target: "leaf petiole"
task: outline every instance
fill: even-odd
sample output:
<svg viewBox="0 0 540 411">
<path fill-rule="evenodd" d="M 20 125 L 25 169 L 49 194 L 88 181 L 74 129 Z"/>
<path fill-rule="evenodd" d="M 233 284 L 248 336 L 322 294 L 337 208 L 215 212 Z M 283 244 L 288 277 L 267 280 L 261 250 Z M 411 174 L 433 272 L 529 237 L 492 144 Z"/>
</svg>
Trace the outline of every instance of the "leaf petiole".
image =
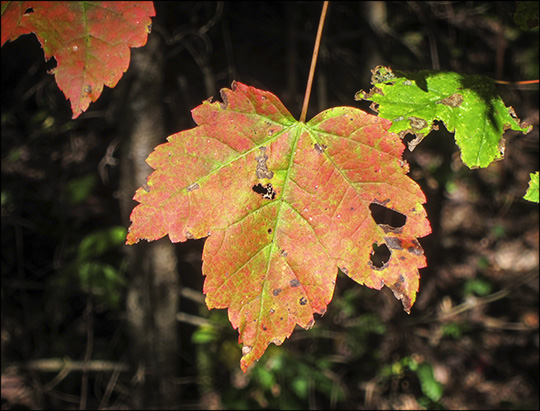
<svg viewBox="0 0 540 411">
<path fill-rule="evenodd" d="M 304 123 L 306 119 L 308 106 L 312 87 L 314 74 L 318 55 L 322 33 L 327 12 L 328 6 L 329 1 L 324 1 L 323 8 L 321 12 L 321 16 L 318 28 L 312 59 L 306 90 L 304 98 L 303 105 L 300 117 L 300 122 Z"/>
</svg>

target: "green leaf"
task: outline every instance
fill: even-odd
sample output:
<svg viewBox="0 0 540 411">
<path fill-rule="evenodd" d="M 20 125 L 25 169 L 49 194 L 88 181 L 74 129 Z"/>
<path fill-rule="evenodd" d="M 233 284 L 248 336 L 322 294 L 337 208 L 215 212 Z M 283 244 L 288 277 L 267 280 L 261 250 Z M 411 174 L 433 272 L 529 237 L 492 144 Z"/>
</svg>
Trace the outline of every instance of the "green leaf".
<svg viewBox="0 0 540 411">
<path fill-rule="evenodd" d="M 529 187 L 524 197 L 524 199 L 528 200 L 529 201 L 539 203 L 539 173 L 538 171 L 534 173 L 530 173 L 530 178 Z"/>
<path fill-rule="evenodd" d="M 432 130 L 438 128 L 434 121 L 442 121 L 450 132 L 455 132 L 455 141 L 461 151 L 461 159 L 469 168 L 486 167 L 495 160 L 501 159 L 504 154 L 504 140 L 502 136 L 507 129 L 517 130 L 527 134 L 533 127 L 526 124 L 521 125 L 512 108 L 507 108 L 498 94 L 494 82 L 487 77 L 478 75 L 466 75 L 450 72 L 421 71 L 417 73 L 393 72 L 389 68 L 378 66 L 373 72 L 372 81 L 373 87 L 370 92 L 360 91 L 355 96 L 356 100 L 364 99 L 373 101 L 372 109 L 378 112 L 381 117 L 391 120 L 393 124 L 389 131 L 396 133 L 402 138 L 409 133 L 417 137 L 409 143 L 409 149 L 413 150 L 420 141 Z"/>
<path fill-rule="evenodd" d="M 388 285 L 408 313 L 415 300 L 419 282 L 418 269 L 427 265 L 418 239 L 431 232 L 423 205 L 425 197 L 418 185 L 406 176 L 408 165 L 401 158 L 404 147 L 398 136 L 388 132 L 391 122 L 350 107 L 338 107 L 324 111 L 306 123 L 297 122 L 274 94 L 234 82 L 233 89 L 222 89 L 223 103 L 206 101 L 192 111 L 197 127 L 172 135 L 148 157 L 147 163 L 155 170 L 133 198 L 140 203 L 133 211 L 126 244 L 134 244 L 141 239 L 156 240 L 168 234 L 172 242 L 207 237 L 203 252 L 204 291 L 208 308 L 228 308 L 229 320 L 239 331 L 243 345 L 241 365 L 244 370 L 264 353 L 270 341 L 278 345 L 290 336 L 296 324 L 309 329 L 314 323 L 314 313 L 323 314 L 332 298 L 338 269 L 359 283 L 378 290 Z M 401 214 L 405 222 L 393 226 L 376 220 L 372 214 L 377 207 L 388 213 Z M 379 267 L 372 263 L 373 244 L 386 247 L 390 255 Z"/>
<path fill-rule="evenodd" d="M 416 372 L 421 384 L 421 388 L 424 394 L 430 399 L 435 402 L 439 401 L 441 399 L 444 389 L 443 385 L 436 380 L 433 374 L 433 370 L 430 364 L 424 362 L 419 365 Z"/>
</svg>

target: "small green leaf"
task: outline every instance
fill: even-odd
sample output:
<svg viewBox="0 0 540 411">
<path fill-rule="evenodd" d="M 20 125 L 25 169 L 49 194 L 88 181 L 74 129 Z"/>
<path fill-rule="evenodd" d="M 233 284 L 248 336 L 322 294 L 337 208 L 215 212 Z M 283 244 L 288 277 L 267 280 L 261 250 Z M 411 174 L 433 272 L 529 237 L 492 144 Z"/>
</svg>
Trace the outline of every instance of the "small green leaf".
<svg viewBox="0 0 540 411">
<path fill-rule="evenodd" d="M 530 178 L 529 187 L 524 197 L 524 199 L 528 200 L 529 201 L 539 203 L 539 173 L 538 171 L 534 173 L 530 173 Z"/>
<path fill-rule="evenodd" d="M 391 120 L 393 124 L 389 131 L 396 133 L 402 138 L 409 133 L 417 136 L 408 144 L 411 151 L 432 129 L 439 129 L 434 120 L 442 121 L 450 132 L 455 132 L 455 140 L 461 151 L 462 160 L 469 168 L 486 167 L 495 160 L 502 159 L 504 152 L 504 140 L 502 136 L 507 129 L 517 130 L 527 134 L 533 127 L 519 122 L 512 107 L 506 107 L 498 94 L 494 82 L 487 77 L 478 75 L 466 75 L 450 72 L 421 71 L 417 73 L 392 72 L 390 68 L 379 66 L 373 70 L 372 83 L 374 87 L 368 92 L 360 91 L 355 95 L 356 100 L 364 99 L 373 101 L 372 109 L 379 112 L 379 116 Z"/>
<path fill-rule="evenodd" d="M 439 401 L 441 399 L 443 392 L 443 385 L 436 380 L 433 374 L 433 370 L 430 364 L 423 362 L 425 363 L 420 364 L 417 371 L 417 375 L 420 381 L 422 391 L 428 398 L 435 402 Z"/>
</svg>

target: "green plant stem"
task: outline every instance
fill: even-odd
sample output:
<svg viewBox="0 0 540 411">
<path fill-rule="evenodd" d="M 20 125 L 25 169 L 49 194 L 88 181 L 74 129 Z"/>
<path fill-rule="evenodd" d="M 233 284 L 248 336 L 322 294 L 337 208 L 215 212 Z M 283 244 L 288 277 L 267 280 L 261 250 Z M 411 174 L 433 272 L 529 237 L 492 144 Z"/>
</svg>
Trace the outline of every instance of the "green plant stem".
<svg viewBox="0 0 540 411">
<path fill-rule="evenodd" d="M 320 43 L 321 38 L 328 7 L 329 1 L 324 1 L 323 7 L 318 28 L 311 64 L 303 105 L 299 122 L 305 122 L 311 92 L 316 64 L 319 51 Z"/>
</svg>

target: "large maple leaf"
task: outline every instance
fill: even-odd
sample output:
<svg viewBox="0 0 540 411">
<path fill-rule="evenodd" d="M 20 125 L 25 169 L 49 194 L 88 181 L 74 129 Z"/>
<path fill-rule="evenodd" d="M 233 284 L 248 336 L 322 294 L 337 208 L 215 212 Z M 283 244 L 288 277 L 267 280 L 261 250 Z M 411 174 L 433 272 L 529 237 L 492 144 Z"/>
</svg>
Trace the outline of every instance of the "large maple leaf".
<svg viewBox="0 0 540 411">
<path fill-rule="evenodd" d="M 192 111 L 197 127 L 171 136 L 148 157 L 147 162 L 155 170 L 134 197 L 140 204 L 133 209 L 127 243 L 134 244 L 141 239 L 156 240 L 168 234 L 172 242 L 207 237 L 203 252 L 204 291 L 208 308 L 227 308 L 231 324 L 240 331 L 239 342 L 243 343 L 241 366 L 244 372 L 250 364 L 261 357 L 270 342 L 280 344 L 290 336 L 296 324 L 308 329 L 314 322 L 314 313 L 324 314 L 333 294 L 338 268 L 357 282 L 378 290 L 387 285 L 402 302 L 407 313 L 414 303 L 419 281 L 418 269 L 427 265 L 417 238 L 431 233 L 423 205 L 425 197 L 418 185 L 406 176 L 408 165 L 401 158 L 404 147 L 398 135 L 388 132 L 391 122 L 351 107 L 338 107 L 324 111 L 306 123 L 296 121 L 275 95 L 237 82 L 229 89 L 222 90 L 223 103 L 206 101 Z M 369 209 L 374 203 L 407 216 L 405 224 L 399 228 L 376 223 Z M 371 262 L 374 244 L 387 246 L 391 253 L 390 259 L 379 268 Z"/>
<path fill-rule="evenodd" d="M 2 1 L 2 16 L 1 45 L 24 34 L 35 33 L 44 51 L 46 61 L 53 57 L 57 60 L 57 66 L 54 72 L 57 84 L 71 104 L 74 119 L 87 109 L 90 103 L 96 101 L 101 94 L 104 85 L 114 88 L 130 64 L 130 47 L 141 47 L 145 45 L 151 26 L 151 16 L 156 16 L 152 1 L 114 1 L 92 2 L 66 1 L 42 1 L 8 2 Z"/>
</svg>

